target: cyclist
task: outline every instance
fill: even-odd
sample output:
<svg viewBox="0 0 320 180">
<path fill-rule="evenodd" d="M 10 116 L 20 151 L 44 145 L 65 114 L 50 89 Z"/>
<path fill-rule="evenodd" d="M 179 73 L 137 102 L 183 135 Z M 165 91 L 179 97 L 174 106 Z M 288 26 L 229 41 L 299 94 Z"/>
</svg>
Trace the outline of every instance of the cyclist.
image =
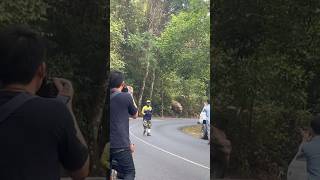
<svg viewBox="0 0 320 180">
<path fill-rule="evenodd" d="M 151 122 L 152 114 L 153 110 L 151 106 L 151 102 L 152 101 L 148 100 L 145 102 L 147 103 L 143 108 L 141 114 L 142 112 L 143 118 L 143 125 L 144 129 L 143 134 L 144 136 L 147 132 L 147 136 L 151 136 Z"/>
</svg>

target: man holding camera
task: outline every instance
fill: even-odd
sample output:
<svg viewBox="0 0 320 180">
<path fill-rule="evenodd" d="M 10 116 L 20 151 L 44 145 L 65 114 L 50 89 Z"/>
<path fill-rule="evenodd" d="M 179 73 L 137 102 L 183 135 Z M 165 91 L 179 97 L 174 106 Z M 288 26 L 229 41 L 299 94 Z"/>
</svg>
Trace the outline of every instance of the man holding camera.
<svg viewBox="0 0 320 180">
<path fill-rule="evenodd" d="M 134 150 L 133 146 L 130 141 L 129 136 L 129 117 L 138 118 L 138 110 L 133 98 L 133 88 L 125 85 L 124 80 L 124 75 L 120 72 L 115 71 L 110 73 L 110 87 L 111 91 L 110 100 L 110 152 L 111 162 L 116 161 L 123 176 L 124 180 L 134 180 L 135 176 L 135 168 L 133 160 L 132 154 Z"/>
<path fill-rule="evenodd" d="M 53 81 L 57 91 L 57 98 L 44 98 L 36 95 L 37 91 L 43 86 L 46 78 L 45 49 L 43 41 L 39 35 L 27 27 L 23 26 L 12 26 L 0 32 L 0 79 L 2 86 L 0 92 L 0 180 L 60 180 L 60 164 L 69 171 L 72 178 L 76 180 L 82 180 L 89 174 L 89 159 L 87 145 L 80 131 L 72 110 L 72 98 L 74 93 L 71 82 L 65 79 L 58 78 L 54 78 Z"/>
</svg>

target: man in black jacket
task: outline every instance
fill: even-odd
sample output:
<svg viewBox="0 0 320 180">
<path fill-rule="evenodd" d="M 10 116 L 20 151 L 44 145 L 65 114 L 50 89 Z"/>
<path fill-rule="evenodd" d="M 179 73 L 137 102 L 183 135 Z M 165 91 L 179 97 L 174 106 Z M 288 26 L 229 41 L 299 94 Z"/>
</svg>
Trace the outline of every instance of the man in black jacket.
<svg viewBox="0 0 320 180">
<path fill-rule="evenodd" d="M 138 110 L 133 98 L 133 87 L 127 87 L 124 82 L 124 77 L 122 73 L 114 71 L 110 75 L 110 86 L 111 90 L 110 105 L 110 151 L 111 161 L 117 161 L 119 168 L 122 172 L 120 172 L 123 176 L 125 180 L 133 180 L 135 177 L 135 169 L 133 160 L 132 156 L 133 148 L 129 138 L 129 117 L 138 118 Z M 123 92 L 127 88 L 129 92 Z"/>
<path fill-rule="evenodd" d="M 0 93 L 0 115 L 6 114 L 10 108 L 16 106 L 13 112 L 11 112 L 6 116 L 0 116 L 0 180 L 60 180 L 60 164 L 69 171 L 72 178 L 76 180 L 84 179 L 88 175 L 89 169 L 89 159 L 87 145 L 80 131 L 72 111 L 72 99 L 74 93 L 71 82 L 65 79 L 57 78 L 53 79 L 55 85 L 58 92 L 58 98 L 43 98 L 36 95 L 36 93 L 43 84 L 46 78 L 45 47 L 42 39 L 37 33 L 25 26 L 12 26 L 5 29 L 0 32 L 0 79 L 2 86 Z M 25 102 L 19 106 L 13 102 L 18 103 L 26 99 L 18 99 L 22 97 L 27 98 Z"/>
</svg>

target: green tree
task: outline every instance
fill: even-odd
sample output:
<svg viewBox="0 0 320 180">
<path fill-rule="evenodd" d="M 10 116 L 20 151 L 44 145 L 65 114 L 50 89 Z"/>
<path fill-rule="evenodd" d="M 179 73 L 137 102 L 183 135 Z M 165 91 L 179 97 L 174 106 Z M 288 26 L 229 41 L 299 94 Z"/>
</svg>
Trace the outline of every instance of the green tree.
<svg viewBox="0 0 320 180">
<path fill-rule="evenodd" d="M 13 1 L 7 0 L 2 0 L 0 3 L 0 22 L 1 26 L 4 26 L 10 24 L 30 24 L 30 25 L 45 21 L 46 19 L 47 10 L 49 6 L 45 1 L 33 0 L 28 1 L 20 0 Z"/>
<path fill-rule="evenodd" d="M 300 140 L 299 133 L 299 128 L 307 125 L 311 114 L 317 111 L 319 104 L 317 93 L 311 95 L 310 92 L 315 92 L 319 87 L 314 84 L 316 75 L 319 70 L 319 66 L 314 60 L 319 58 L 316 48 L 319 43 L 319 39 L 314 30 L 318 29 L 319 19 L 317 15 L 317 10 L 320 4 L 316 1 L 303 2 L 299 1 L 271 1 L 267 3 L 253 0 L 247 1 L 225 1 L 215 0 L 213 9 L 212 43 L 212 85 L 214 105 L 214 114 L 218 116 L 214 120 L 218 126 L 226 131 L 233 144 L 233 155 L 231 159 L 231 173 L 262 178 L 268 174 L 267 178 L 274 179 L 285 178 L 287 167 L 296 152 Z M 230 113 L 230 107 L 234 108 L 234 112 Z"/>
<path fill-rule="evenodd" d="M 115 15 L 111 15 L 110 22 L 110 36 L 111 40 L 110 45 L 111 48 L 110 53 L 110 69 L 116 70 L 120 70 L 124 68 L 125 64 L 119 51 L 119 50 L 121 46 L 123 42 L 124 44 L 124 37 L 123 33 L 124 25 L 123 21 L 121 19 L 117 19 L 113 16 Z"/>
</svg>

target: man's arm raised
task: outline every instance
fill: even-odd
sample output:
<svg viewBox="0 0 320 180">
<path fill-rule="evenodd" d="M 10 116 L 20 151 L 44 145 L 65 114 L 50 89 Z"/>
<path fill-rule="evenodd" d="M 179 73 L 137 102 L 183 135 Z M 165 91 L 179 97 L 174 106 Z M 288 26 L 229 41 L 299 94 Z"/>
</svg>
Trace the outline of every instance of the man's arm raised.
<svg viewBox="0 0 320 180">
<path fill-rule="evenodd" d="M 130 94 L 132 98 L 133 102 L 134 105 L 137 110 L 137 111 L 134 115 L 130 116 L 135 119 L 138 117 L 138 112 L 139 114 L 138 108 L 135 102 L 133 95 L 133 87 L 131 86 L 127 86 L 128 90 L 128 91 Z"/>
<path fill-rule="evenodd" d="M 76 133 L 76 137 L 85 148 L 88 148 L 87 144 L 81 131 L 76 120 L 76 118 L 73 112 L 72 104 L 72 100 L 74 92 L 73 87 L 71 82 L 65 79 L 61 78 L 54 78 L 53 81 L 59 92 L 58 95 L 63 96 L 69 97 L 70 99 L 68 103 L 67 102 L 67 107 L 72 117 L 74 126 Z M 82 167 L 77 169 L 77 170 L 70 171 L 71 177 L 75 180 L 82 180 L 86 178 L 84 177 L 87 177 L 89 173 L 89 155 L 88 155 L 86 160 Z"/>
</svg>

